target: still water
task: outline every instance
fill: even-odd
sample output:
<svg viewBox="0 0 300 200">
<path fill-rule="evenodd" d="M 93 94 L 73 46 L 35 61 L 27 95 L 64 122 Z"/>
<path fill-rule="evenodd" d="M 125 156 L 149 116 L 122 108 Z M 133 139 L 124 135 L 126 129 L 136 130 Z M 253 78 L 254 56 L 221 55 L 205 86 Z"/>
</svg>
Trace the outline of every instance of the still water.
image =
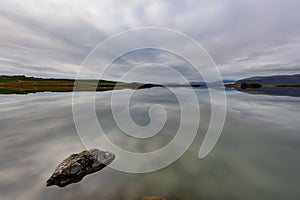
<svg viewBox="0 0 300 200">
<path fill-rule="evenodd" d="M 135 174 L 121 172 L 107 167 L 101 171 L 84 178 L 82 182 L 70 185 L 64 188 L 53 187 L 45 188 L 45 182 L 60 162 L 71 154 L 80 152 L 85 149 L 76 131 L 72 113 L 72 93 L 42 93 L 26 95 L 0 95 L 0 101 L 0 194 L 1 200 L 46 200 L 59 199 L 63 200 L 86 199 L 124 199 L 132 200 L 147 196 L 159 195 L 171 199 L 231 199 L 298 199 L 300 195 L 299 187 L 300 183 L 300 98 L 278 96 L 254 95 L 231 91 L 227 91 L 227 112 L 225 124 L 221 137 L 211 153 L 203 159 L 198 159 L 198 153 L 210 121 L 210 100 L 207 90 L 195 90 L 184 88 L 178 88 L 177 92 L 182 93 L 186 97 L 184 106 L 193 106 L 189 101 L 189 93 L 196 92 L 201 111 L 201 119 L 197 135 L 192 145 L 177 161 L 162 169 L 151 173 Z M 159 104 L 167 110 L 167 119 L 163 128 L 156 136 L 146 139 L 133 138 L 123 133 L 113 120 L 110 104 L 111 91 L 96 93 L 96 110 L 99 121 L 109 139 L 121 148 L 135 152 L 147 152 L 156 150 L 164 146 L 175 136 L 180 120 L 180 108 L 176 98 L 167 88 L 154 88 L 150 89 L 137 90 L 131 98 L 130 111 L 133 121 L 141 126 L 146 126 L 150 121 L 148 110 L 152 104 Z M 124 108 L 122 100 L 131 90 L 114 91 L 120 100 L 117 108 L 121 113 Z M 77 106 L 84 108 L 87 100 L 87 93 L 83 92 Z M 89 120 L 82 111 L 82 124 Z M 101 149 L 101 141 L 96 148 Z"/>
</svg>

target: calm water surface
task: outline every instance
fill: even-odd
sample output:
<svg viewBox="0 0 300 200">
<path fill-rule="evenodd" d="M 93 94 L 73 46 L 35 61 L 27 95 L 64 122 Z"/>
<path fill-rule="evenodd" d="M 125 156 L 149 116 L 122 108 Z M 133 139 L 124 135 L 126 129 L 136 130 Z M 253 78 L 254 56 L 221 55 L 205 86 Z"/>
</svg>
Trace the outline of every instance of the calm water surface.
<svg viewBox="0 0 300 200">
<path fill-rule="evenodd" d="M 210 117 L 210 102 L 208 93 L 204 90 L 196 90 L 201 111 L 201 118 L 199 131 L 192 145 L 179 160 L 165 168 L 155 172 L 143 174 L 131 174 L 121 172 L 108 168 L 84 178 L 82 182 L 62 188 L 55 187 L 45 188 L 45 182 L 59 163 L 70 154 L 80 152 L 85 148 L 81 142 L 75 128 L 72 112 L 72 93 L 44 93 L 25 95 L 0 95 L 0 161 L 0 195 L 2 200 L 13 200 L 92 199 L 136 199 L 145 195 L 158 195 L 176 199 L 280 199 L 298 199 L 300 195 L 299 187 L 300 183 L 300 98 L 245 94 L 234 91 L 227 92 L 227 114 L 224 128 L 221 137 L 212 152 L 204 159 L 198 159 L 198 153 L 208 126 Z M 135 92 L 130 103 L 130 110 L 134 121 L 141 126 L 147 125 L 150 121 L 148 110 L 152 104 L 159 104 L 166 108 L 168 116 L 164 128 L 154 137 L 147 139 L 134 139 L 123 133 L 115 124 L 110 109 L 110 100 L 111 92 L 96 93 L 96 106 L 98 119 L 110 139 L 121 148 L 136 152 L 149 152 L 164 146 L 173 138 L 176 133 L 180 119 L 180 108 L 174 95 L 166 89 L 162 88 L 139 90 Z M 176 89 L 186 96 L 185 106 L 194 106 L 189 101 L 189 94 L 193 90 L 182 88 Z M 122 99 L 130 90 L 117 91 L 120 100 L 118 107 L 121 113 L 124 108 Z M 84 110 L 87 98 L 83 91 L 79 105 Z M 83 122 L 90 119 L 84 117 L 83 111 Z M 101 141 L 97 147 L 101 149 Z"/>
</svg>

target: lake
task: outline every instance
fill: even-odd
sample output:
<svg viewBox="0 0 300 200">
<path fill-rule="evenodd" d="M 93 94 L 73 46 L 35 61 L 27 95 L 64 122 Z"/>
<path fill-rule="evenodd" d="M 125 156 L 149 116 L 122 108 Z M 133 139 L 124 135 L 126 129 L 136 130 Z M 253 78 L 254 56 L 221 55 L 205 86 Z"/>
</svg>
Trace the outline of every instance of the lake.
<svg viewBox="0 0 300 200">
<path fill-rule="evenodd" d="M 117 171 L 108 167 L 99 172 L 85 177 L 82 182 L 70 185 L 64 188 L 52 187 L 45 187 L 45 183 L 59 163 L 71 154 L 80 152 L 86 148 L 81 141 L 74 123 L 72 111 L 72 93 L 41 93 L 25 95 L 0 95 L 0 109 L 0 138 L 0 157 L 1 161 L 0 170 L 0 183 L 1 199 L 27 200 L 78 199 L 126 199 L 130 200 L 139 199 L 144 196 L 153 196 L 157 195 L 172 199 L 207 199 L 244 199 L 297 199 L 300 195 L 299 187 L 300 183 L 300 98 L 279 96 L 254 95 L 233 91 L 227 91 L 227 113 L 223 131 L 216 145 L 208 156 L 203 159 L 197 157 L 210 120 L 210 99 L 207 90 L 199 89 L 177 88 L 176 91 L 184 96 L 184 105 L 193 108 L 193 104 L 189 102 L 189 94 L 196 93 L 201 112 L 200 124 L 196 138 L 186 152 L 177 160 L 167 167 L 153 172 L 136 174 Z M 110 106 L 111 91 L 96 93 L 96 111 L 100 124 L 110 140 L 121 148 L 135 152 L 147 152 L 156 150 L 164 146 L 175 136 L 180 120 L 180 109 L 176 97 L 166 88 L 135 90 L 130 103 L 130 113 L 134 122 L 141 126 L 145 126 L 151 122 L 148 111 L 152 104 L 158 104 L 166 109 L 167 119 L 163 128 L 158 134 L 150 138 L 142 139 L 133 138 L 123 133 L 114 122 Z M 124 99 L 132 90 L 113 91 L 119 100 L 115 108 L 121 112 L 124 108 Z M 77 107 L 84 111 L 89 93 L 81 92 Z M 82 124 L 88 124 L 89 118 L 82 112 Z M 101 140 L 96 147 L 101 149 Z M 86 126 L 87 132 L 92 131 Z M 157 117 L 161 116 L 158 111 Z"/>
</svg>

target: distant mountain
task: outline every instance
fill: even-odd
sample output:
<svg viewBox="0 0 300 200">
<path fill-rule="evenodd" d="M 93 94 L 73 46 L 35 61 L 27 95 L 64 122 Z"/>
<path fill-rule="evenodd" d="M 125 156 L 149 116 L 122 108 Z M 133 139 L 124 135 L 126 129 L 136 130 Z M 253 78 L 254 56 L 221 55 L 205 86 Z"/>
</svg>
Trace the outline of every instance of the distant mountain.
<svg viewBox="0 0 300 200">
<path fill-rule="evenodd" d="M 296 85 L 300 84 L 300 74 L 297 74 L 293 75 L 284 75 L 266 76 L 257 76 L 244 79 L 239 80 L 234 83 L 236 84 L 249 83 L 253 83 L 253 82 L 261 84 L 295 84 Z"/>
<path fill-rule="evenodd" d="M 261 94 L 279 96 L 285 96 L 300 97 L 300 74 L 296 74 L 294 75 L 286 75 L 266 76 L 262 76 L 252 77 L 244 79 L 239 80 L 232 84 L 224 85 L 227 87 L 233 88 L 239 91 L 244 92 L 251 94 Z"/>
</svg>

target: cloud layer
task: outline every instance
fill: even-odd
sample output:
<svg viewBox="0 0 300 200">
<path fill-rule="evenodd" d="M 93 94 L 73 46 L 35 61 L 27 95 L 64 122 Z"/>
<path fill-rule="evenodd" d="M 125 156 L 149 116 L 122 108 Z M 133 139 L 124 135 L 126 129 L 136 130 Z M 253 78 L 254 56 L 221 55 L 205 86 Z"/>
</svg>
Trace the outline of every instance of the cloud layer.
<svg viewBox="0 0 300 200">
<path fill-rule="evenodd" d="M 187 0 L 183 1 L 142 1 L 130 0 L 125 2 L 120 0 L 86 1 L 48 1 L 44 0 L 38 1 L 31 0 L 23 1 L 2 0 L 0 11 L 0 74 L 21 74 L 46 77 L 74 77 L 84 59 L 95 46 L 110 36 L 119 32 L 142 27 L 160 27 L 174 29 L 184 33 L 193 38 L 207 50 L 214 60 L 225 78 L 240 78 L 255 75 L 282 74 L 300 73 L 300 60 L 297 54 L 300 49 L 300 29 L 299 12 L 300 2 L 296 0 L 281 1 L 277 0 L 273 1 L 269 0 L 221 1 L 216 0 L 206 1 Z M 161 58 L 168 57 L 166 53 L 161 51 L 154 52 L 144 51 L 138 53 L 139 60 L 145 62 L 158 63 L 171 66 L 182 72 L 186 71 L 186 66 L 180 59 L 170 60 Z M 110 77 L 118 76 L 133 67 L 137 60 L 128 57 L 118 61 L 119 68 Z M 137 74 L 132 80 L 143 75 Z M 140 41 L 146 38 L 135 38 Z M 157 69 L 153 75 L 157 77 Z M 152 72 L 148 69 L 147 74 Z M 108 79 L 111 74 L 107 74 Z"/>
</svg>

